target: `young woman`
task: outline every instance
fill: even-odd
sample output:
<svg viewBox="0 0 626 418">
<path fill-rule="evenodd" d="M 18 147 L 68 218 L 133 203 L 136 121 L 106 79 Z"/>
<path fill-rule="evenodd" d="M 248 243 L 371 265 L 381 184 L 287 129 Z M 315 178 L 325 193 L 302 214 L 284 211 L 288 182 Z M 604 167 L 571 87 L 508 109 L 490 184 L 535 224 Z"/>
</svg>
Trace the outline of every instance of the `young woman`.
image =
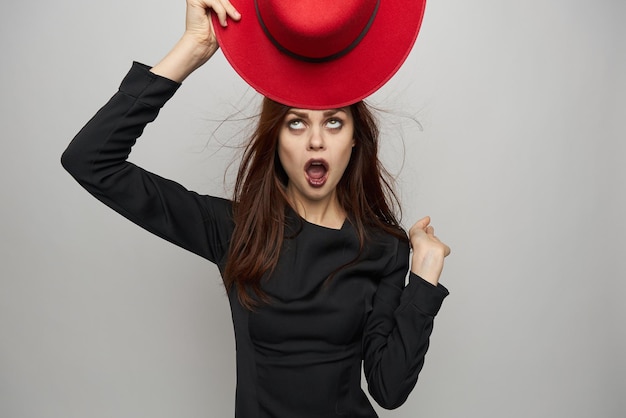
<svg viewBox="0 0 626 418">
<path fill-rule="evenodd" d="M 211 15 L 222 28 L 242 17 L 227 0 L 187 0 L 186 32 L 163 61 L 151 68 L 135 62 L 115 95 L 76 136 L 62 156 L 63 166 L 94 196 L 146 230 L 216 263 L 223 277 L 231 307 L 237 347 L 236 417 L 373 417 L 377 416 L 360 386 L 362 363 L 371 396 L 385 409 L 401 406 L 413 388 L 424 360 L 434 319 L 448 291 L 438 282 L 449 248 L 436 237 L 428 217 L 421 219 L 405 235 L 394 214 L 394 200 L 377 157 L 377 128 L 368 107 L 362 102 L 323 109 L 284 105 L 265 97 L 257 126 L 242 160 L 232 201 L 199 194 L 126 162 L 134 142 L 188 75 L 208 61 L 218 48 Z"/>
</svg>

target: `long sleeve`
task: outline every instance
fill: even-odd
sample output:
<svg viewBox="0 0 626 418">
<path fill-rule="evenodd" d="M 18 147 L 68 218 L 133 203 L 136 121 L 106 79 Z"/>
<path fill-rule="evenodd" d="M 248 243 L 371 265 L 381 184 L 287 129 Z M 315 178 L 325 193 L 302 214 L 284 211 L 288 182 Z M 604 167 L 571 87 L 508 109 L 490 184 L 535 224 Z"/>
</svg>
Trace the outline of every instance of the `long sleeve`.
<svg viewBox="0 0 626 418">
<path fill-rule="evenodd" d="M 61 161 L 64 167 L 85 189 L 98 199 L 133 222 L 158 236 L 218 264 L 225 255 L 232 226 L 230 201 L 202 195 L 187 190 L 179 184 L 149 172 L 127 161 L 131 149 L 147 124 L 154 120 L 162 107 L 174 94 L 179 87 L 178 83 L 151 73 L 149 67 L 135 62 L 122 82 L 118 91 L 79 132 L 62 155 Z"/>
<path fill-rule="evenodd" d="M 381 406 L 387 409 L 396 408 L 403 404 L 414 387 L 423 365 L 433 327 L 434 318 L 439 310 L 444 299 L 448 294 L 448 290 L 442 285 L 435 286 L 410 272 L 409 285 L 404 286 L 406 272 L 408 268 L 409 249 L 407 244 L 400 243 L 395 259 L 390 262 L 374 296 L 373 307 L 366 324 L 363 343 L 364 355 L 364 369 L 370 394 Z"/>
</svg>

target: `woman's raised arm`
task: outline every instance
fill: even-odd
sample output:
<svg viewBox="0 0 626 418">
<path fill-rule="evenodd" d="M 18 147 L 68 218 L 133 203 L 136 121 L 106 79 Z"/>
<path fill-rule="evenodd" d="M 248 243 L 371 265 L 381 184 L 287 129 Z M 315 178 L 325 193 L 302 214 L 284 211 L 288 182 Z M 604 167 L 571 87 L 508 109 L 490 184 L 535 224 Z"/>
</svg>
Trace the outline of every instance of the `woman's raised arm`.
<svg viewBox="0 0 626 418">
<path fill-rule="evenodd" d="M 119 90 L 92 118 L 78 133 L 63 154 L 62 163 L 68 172 L 90 193 L 116 211 L 147 230 L 177 245 L 217 263 L 223 258 L 232 227 L 231 223 L 230 202 L 222 199 L 205 196 L 189 191 L 179 184 L 151 173 L 131 163 L 127 159 L 137 139 L 141 136 L 146 125 L 156 118 L 160 110 L 179 88 L 181 81 L 207 61 L 218 48 L 211 22 L 211 13 L 215 13 L 224 26 L 227 18 L 239 19 L 239 15 L 227 0 L 187 0 L 186 30 L 182 38 L 157 66 L 152 68 L 135 62 L 121 84 Z"/>
</svg>

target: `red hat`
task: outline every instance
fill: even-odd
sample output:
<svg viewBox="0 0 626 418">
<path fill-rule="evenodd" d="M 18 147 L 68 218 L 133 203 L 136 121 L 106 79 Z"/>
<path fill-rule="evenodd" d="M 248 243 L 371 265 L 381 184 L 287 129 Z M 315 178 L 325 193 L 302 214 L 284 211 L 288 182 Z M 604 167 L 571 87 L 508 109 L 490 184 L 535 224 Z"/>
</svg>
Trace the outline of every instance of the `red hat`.
<svg viewBox="0 0 626 418">
<path fill-rule="evenodd" d="M 338 108 L 352 104 L 374 93 L 393 76 L 408 56 L 418 34 L 425 7 L 426 0 L 230 0 L 242 16 L 239 22 L 230 20 L 227 27 L 221 27 L 213 13 L 214 26 L 219 44 L 226 58 L 243 79 L 260 93 L 280 103 L 297 108 L 321 109 Z"/>
</svg>

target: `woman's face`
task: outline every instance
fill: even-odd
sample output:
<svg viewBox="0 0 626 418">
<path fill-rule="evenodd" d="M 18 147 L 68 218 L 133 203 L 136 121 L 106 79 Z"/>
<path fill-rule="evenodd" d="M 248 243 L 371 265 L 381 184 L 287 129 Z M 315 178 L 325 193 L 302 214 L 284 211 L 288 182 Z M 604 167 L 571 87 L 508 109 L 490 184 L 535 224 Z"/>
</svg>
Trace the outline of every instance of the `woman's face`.
<svg viewBox="0 0 626 418">
<path fill-rule="evenodd" d="M 336 199 L 335 190 L 349 162 L 353 147 L 355 143 L 353 136 L 354 130 L 353 118 L 350 109 L 346 108 L 324 110 L 290 109 L 283 120 L 283 124 L 279 132 L 278 147 L 278 155 L 281 163 L 289 179 L 287 188 L 290 195 L 297 203 L 305 205 L 332 201 Z"/>
</svg>

